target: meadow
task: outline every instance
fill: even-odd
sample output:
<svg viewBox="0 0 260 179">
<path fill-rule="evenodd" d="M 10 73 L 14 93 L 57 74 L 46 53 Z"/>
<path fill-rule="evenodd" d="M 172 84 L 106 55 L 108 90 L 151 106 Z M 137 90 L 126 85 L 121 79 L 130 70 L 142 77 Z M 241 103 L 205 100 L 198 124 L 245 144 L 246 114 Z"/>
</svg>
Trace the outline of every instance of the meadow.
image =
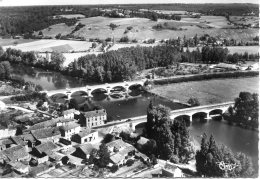
<svg viewBox="0 0 260 179">
<path fill-rule="evenodd" d="M 199 101 L 201 105 L 211 104 L 232 101 L 237 97 L 241 91 L 247 91 L 253 93 L 259 93 L 259 77 L 251 77 L 249 78 L 238 78 L 220 79 L 190 82 L 185 82 L 165 85 L 155 86 L 151 91 L 151 92 L 164 97 L 168 99 L 174 100 L 178 100 L 182 102 L 187 102 L 190 97 L 196 97 Z"/>
<path fill-rule="evenodd" d="M 83 18 L 78 21 L 86 26 L 84 27 L 74 33 L 75 36 L 84 37 L 87 39 L 96 38 L 105 39 L 109 37 L 113 37 L 117 40 L 124 36 L 127 36 L 131 39 L 142 40 L 154 38 L 157 39 L 165 39 L 181 37 L 185 36 L 189 38 L 190 37 L 194 37 L 196 34 L 200 36 L 207 34 L 211 36 L 217 36 L 219 37 L 240 40 L 251 40 L 258 35 L 258 29 L 231 29 L 227 27 L 233 27 L 233 25 L 228 25 L 228 22 L 225 17 L 219 16 L 202 16 L 201 19 L 191 18 L 184 18 L 180 21 L 168 20 L 160 19 L 156 22 L 145 18 L 110 18 L 98 16 L 99 17 Z M 55 37 L 59 33 L 65 35 L 71 33 L 76 25 L 69 27 L 63 23 L 61 24 L 57 24 L 43 30 L 42 31 L 45 36 Z M 158 24 L 163 24 L 168 23 L 171 27 L 175 27 L 184 29 L 186 30 L 170 30 L 169 29 L 157 30 L 152 28 Z M 113 30 L 109 27 L 110 22 L 119 26 Z M 132 30 L 126 32 L 126 28 L 130 26 L 133 27 Z M 36 31 L 35 34 L 39 34 Z M 226 28 L 228 29 L 221 29 Z"/>
</svg>

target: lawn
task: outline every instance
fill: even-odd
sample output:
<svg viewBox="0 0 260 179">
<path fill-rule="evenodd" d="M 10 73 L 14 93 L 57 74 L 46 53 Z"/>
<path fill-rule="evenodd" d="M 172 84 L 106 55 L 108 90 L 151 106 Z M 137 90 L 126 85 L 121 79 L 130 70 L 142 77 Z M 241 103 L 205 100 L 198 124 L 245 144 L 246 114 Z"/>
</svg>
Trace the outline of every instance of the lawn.
<svg viewBox="0 0 260 179">
<path fill-rule="evenodd" d="M 39 40 L 31 39 L 1 39 L 0 37 L 0 46 L 7 46 L 20 44 L 34 42 Z"/>
<path fill-rule="evenodd" d="M 241 78 L 208 80 L 206 81 L 187 82 L 158 86 L 151 90 L 151 92 L 164 97 L 168 99 L 175 99 L 179 100 L 183 102 L 187 102 L 190 97 L 196 97 L 202 105 L 210 104 L 219 103 L 230 101 L 232 101 L 238 96 L 241 91 L 246 91 L 251 92 L 258 93 L 259 89 L 259 77 L 252 77 L 248 78 Z"/>
</svg>

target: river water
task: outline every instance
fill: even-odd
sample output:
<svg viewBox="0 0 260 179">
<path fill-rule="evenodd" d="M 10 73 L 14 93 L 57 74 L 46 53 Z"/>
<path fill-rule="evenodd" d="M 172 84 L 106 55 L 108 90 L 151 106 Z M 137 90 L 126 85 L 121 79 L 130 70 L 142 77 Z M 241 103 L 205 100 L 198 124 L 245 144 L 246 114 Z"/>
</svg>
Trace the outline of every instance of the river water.
<svg viewBox="0 0 260 179">
<path fill-rule="evenodd" d="M 189 128 L 190 130 L 191 136 L 195 141 L 200 142 L 202 133 L 206 133 L 208 137 L 212 134 L 218 143 L 222 143 L 226 145 L 230 148 L 235 152 L 244 152 L 252 158 L 255 169 L 258 169 L 258 132 L 250 130 L 240 128 L 240 127 L 228 125 L 225 121 L 221 121 L 209 120 L 208 122 L 204 123 L 197 122 L 192 124 Z M 90 101 L 95 104 L 103 106 L 107 111 L 109 118 L 115 120 L 128 118 L 146 114 L 146 110 L 148 105 L 151 100 L 156 104 L 162 104 L 171 108 L 172 110 L 177 109 L 184 108 L 185 106 L 181 104 L 172 102 L 167 99 L 152 95 L 148 93 L 143 92 L 137 96 L 125 99 L 119 100 L 107 99 L 107 97 L 103 96 L 92 98 Z M 36 84 L 40 84 L 43 88 L 47 90 L 51 90 L 84 86 L 89 84 L 77 79 L 52 72 L 48 72 L 34 68 L 29 67 L 13 66 L 13 75 L 21 78 L 27 81 L 31 81 Z M 257 84 L 251 88 L 258 88 Z M 248 80 L 252 80 L 249 77 Z"/>
</svg>

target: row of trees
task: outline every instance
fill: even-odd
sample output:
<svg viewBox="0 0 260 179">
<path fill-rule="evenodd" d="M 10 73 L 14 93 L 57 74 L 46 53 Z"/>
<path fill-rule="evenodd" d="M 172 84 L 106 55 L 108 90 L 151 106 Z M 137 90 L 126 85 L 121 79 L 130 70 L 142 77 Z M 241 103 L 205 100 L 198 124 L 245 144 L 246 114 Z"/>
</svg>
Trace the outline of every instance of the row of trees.
<svg viewBox="0 0 260 179">
<path fill-rule="evenodd" d="M 251 177 L 254 173 L 253 165 L 250 157 L 246 156 L 245 154 L 240 152 L 235 154 L 227 147 L 224 145 L 218 145 L 215 141 L 214 137 L 211 135 L 209 139 L 210 140 L 207 140 L 207 136 L 208 135 L 204 134 L 201 141 L 201 148 L 196 153 L 196 169 L 200 176 L 211 177 Z M 232 170 L 228 170 L 226 173 L 223 165 L 221 166 L 222 161 L 226 164 L 232 165 L 236 167 Z"/>
<path fill-rule="evenodd" d="M 173 163 L 186 163 L 194 157 L 194 148 L 191 143 L 190 138 L 189 132 L 186 125 L 184 121 L 179 122 L 175 120 L 172 125 L 170 117 L 170 112 L 169 114 L 170 109 L 166 107 L 161 105 L 155 107 L 151 102 L 147 111 L 147 121 L 145 131 L 146 134 L 149 139 L 153 139 L 156 143 L 156 149 L 152 153 L 159 158 L 166 159 L 166 160 L 170 159 Z"/>
<path fill-rule="evenodd" d="M 258 101 L 259 95 L 256 93 L 251 94 L 250 92 L 240 92 L 239 97 L 235 99 L 235 103 L 234 107 L 230 107 L 228 110 L 228 114 L 227 112 L 224 116 L 224 119 L 228 121 L 230 123 L 234 123 L 244 127 L 253 128 L 258 128 L 259 122 L 259 99 Z"/>
<path fill-rule="evenodd" d="M 41 67 L 61 72 L 68 75 L 85 79 L 86 81 L 105 82 L 113 82 L 134 79 L 136 72 L 141 70 L 159 67 L 164 67 L 182 62 L 192 62 L 194 63 L 201 62 L 209 64 L 212 63 L 226 62 L 235 63 L 239 61 L 241 56 L 237 54 L 228 54 L 228 49 L 220 47 L 211 47 L 207 46 L 203 47 L 201 52 L 199 48 L 191 52 L 187 49 L 185 53 L 182 48 L 166 45 L 151 47 L 140 47 L 140 46 L 128 48 L 123 48 L 116 51 L 111 51 L 97 55 L 87 55 L 79 58 L 70 63 L 66 69 L 63 65 L 65 58 L 62 53 L 57 52 L 53 52 L 49 58 L 48 54 L 46 58 L 40 57 L 34 52 L 23 52 L 19 50 L 8 48 L 0 57 L 0 61 L 9 61 L 13 63 L 21 63 L 32 66 Z M 243 56 L 247 59 L 249 58 L 248 54 Z"/>
</svg>

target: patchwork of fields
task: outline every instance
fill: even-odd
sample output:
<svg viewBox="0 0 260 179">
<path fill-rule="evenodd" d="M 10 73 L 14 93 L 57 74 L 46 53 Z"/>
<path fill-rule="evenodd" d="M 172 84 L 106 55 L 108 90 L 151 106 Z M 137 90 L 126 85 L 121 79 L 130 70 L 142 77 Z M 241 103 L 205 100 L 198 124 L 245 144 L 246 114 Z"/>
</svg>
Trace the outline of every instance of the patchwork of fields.
<svg viewBox="0 0 260 179">
<path fill-rule="evenodd" d="M 96 38 L 105 39 L 109 37 L 113 37 L 117 40 L 124 36 L 127 36 L 131 39 L 144 40 L 153 38 L 158 39 L 162 39 L 177 38 L 178 36 L 183 37 L 184 35 L 189 38 L 195 36 L 196 34 L 200 36 L 206 34 L 225 38 L 241 40 L 251 40 L 258 35 L 258 29 L 221 29 L 224 28 L 235 27 L 231 24 L 229 24 L 225 17 L 219 16 L 203 16 L 199 19 L 193 18 L 184 18 L 180 21 L 168 20 L 160 19 L 156 22 L 145 18 L 115 18 L 99 17 L 83 18 L 78 21 L 86 26 L 84 27 L 74 33 L 75 36 L 85 37 L 87 39 L 92 38 Z M 59 33 L 65 35 L 71 33 L 75 27 L 75 25 L 70 27 L 64 24 L 58 24 L 49 27 L 49 28 L 42 30 L 43 34 L 47 36 L 55 37 Z M 186 30 L 171 30 L 167 29 L 161 30 L 156 30 L 152 28 L 154 26 L 158 24 L 163 24 L 168 23 L 171 27 L 182 28 Z M 113 30 L 110 29 L 109 24 L 111 23 L 116 24 L 118 27 Z M 127 27 L 132 26 L 134 28 L 126 33 L 125 32 Z M 38 35 L 38 32 L 34 33 Z"/>
</svg>

